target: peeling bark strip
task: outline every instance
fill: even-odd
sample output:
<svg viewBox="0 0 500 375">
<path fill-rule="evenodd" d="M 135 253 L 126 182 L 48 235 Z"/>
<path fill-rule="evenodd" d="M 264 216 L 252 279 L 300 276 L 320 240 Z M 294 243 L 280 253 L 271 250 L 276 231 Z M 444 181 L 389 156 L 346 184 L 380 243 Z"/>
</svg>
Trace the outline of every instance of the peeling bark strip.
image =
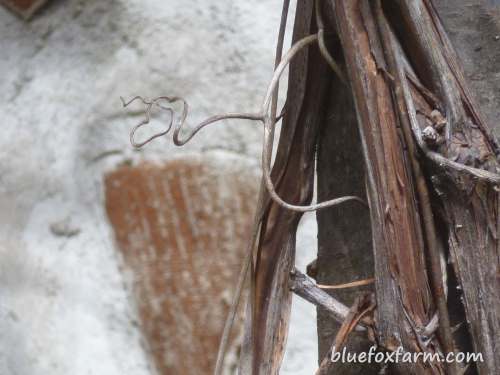
<svg viewBox="0 0 500 375">
<path fill-rule="evenodd" d="M 402 347 L 404 352 L 446 353 L 456 350 L 447 305 L 462 306 L 447 300 L 447 270 L 443 261 L 448 251 L 463 294 L 464 311 L 454 310 L 466 317 L 476 352 L 481 352 L 486 362 L 476 364 L 480 374 L 495 374 L 500 365 L 500 294 L 499 281 L 500 217 L 498 145 L 489 132 L 467 88 L 457 59 L 430 0 L 315 0 L 330 13 L 314 14 L 313 0 L 298 1 L 294 31 L 294 45 L 276 69 L 260 113 L 231 113 L 213 116 L 202 122 L 184 140 L 178 137 L 187 115 L 187 103 L 180 97 L 158 97 L 151 102 L 136 96 L 147 106 L 146 119 L 134 128 L 131 139 L 136 130 L 149 122 L 149 110 L 160 100 L 185 103 L 181 119 L 174 127 L 174 144 L 183 145 L 203 127 L 225 118 L 250 119 L 264 123 L 263 183 L 251 242 L 246 256 L 253 272 L 240 371 L 244 375 L 273 375 L 279 373 L 288 329 L 291 296 L 290 287 L 311 301 L 331 301 L 324 292 L 290 281 L 289 274 L 294 264 L 296 231 L 302 212 L 333 206 L 336 200 L 305 207 L 313 193 L 315 151 L 320 134 L 331 136 L 324 128 L 325 117 L 337 109 L 343 110 L 332 125 L 354 126 L 352 106 L 348 93 L 352 93 L 366 172 L 366 191 L 358 184 L 362 174 L 349 176 L 349 185 L 341 187 L 367 193 L 370 211 L 377 309 L 373 323 L 366 326 L 369 337 L 389 351 Z M 269 175 L 276 97 L 276 85 L 286 64 L 300 51 L 290 66 L 287 104 L 275 163 Z M 454 364 L 418 362 L 391 364 L 390 372 L 400 374 L 463 374 L 462 368 Z M 335 94 L 346 97 L 343 102 L 330 93 L 344 78 L 343 70 L 330 54 L 325 36 L 336 30 L 344 52 L 336 55 L 348 71 L 349 83 Z M 336 346 L 342 342 L 361 317 L 376 306 L 357 303 L 337 334 Z M 332 237 L 336 245 L 360 247 L 352 251 L 343 252 L 357 262 L 367 242 L 354 241 L 350 244 L 338 235 Z M 338 157 L 338 150 L 328 150 L 332 143 L 321 142 L 319 166 L 324 170 L 329 167 L 324 158 Z M 320 194 L 330 194 L 329 181 L 321 180 Z M 282 35 L 280 30 L 276 59 L 280 60 Z M 356 162 L 359 154 L 352 149 L 349 158 Z M 243 286 L 246 265 L 237 284 Z M 342 78 L 333 81 L 332 70 Z M 330 371 L 325 364 L 320 371 Z"/>
<path fill-rule="evenodd" d="M 453 350 L 446 305 L 442 303 L 444 290 L 438 258 L 440 243 L 435 233 L 435 224 L 429 208 L 426 183 L 422 178 L 413 139 L 428 162 L 422 166 L 436 193 L 432 203 L 432 210 L 440 215 L 448 228 L 447 240 L 454 269 L 462 289 L 466 315 L 475 350 L 483 354 L 485 362 L 477 364 L 480 374 L 493 374 L 500 365 L 500 348 L 499 218 L 497 144 L 489 132 L 468 89 L 456 56 L 430 0 L 401 0 L 384 3 L 396 35 L 381 23 L 384 17 L 374 17 L 375 2 L 363 0 L 349 2 L 337 0 L 335 4 L 339 36 L 343 45 L 357 112 L 367 166 L 369 200 L 371 209 L 377 283 L 377 328 L 381 344 L 389 347 L 396 341 L 390 336 L 395 334 L 408 351 L 413 346 L 426 351 L 419 333 L 434 311 L 431 295 L 439 306 L 440 324 L 440 342 L 433 341 L 432 348 Z M 423 249 L 425 245 L 431 266 L 433 293 L 428 289 Z M 406 315 L 415 334 L 404 331 Z M 417 365 L 408 370 L 419 373 L 424 369 Z M 448 372 L 457 373 L 457 369 L 450 365 Z M 377 29 L 383 38 L 378 40 Z"/>
<path fill-rule="evenodd" d="M 451 260 L 462 290 L 467 320 L 475 351 L 483 354 L 485 362 L 477 364 L 480 374 L 493 374 L 500 366 L 500 333 L 499 224 L 498 187 L 491 182 L 457 170 L 444 170 L 431 162 L 427 170 L 443 208 L 441 214 L 448 228 L 448 242 Z M 422 60 L 423 64 L 414 66 L 419 78 L 434 91 L 442 103 L 431 103 L 418 89 L 404 81 L 402 88 L 406 93 L 408 113 L 417 137 L 419 129 L 429 126 L 428 117 L 436 108 L 441 111 L 446 120 L 446 141 L 436 151 L 472 169 L 485 170 L 496 174 L 499 170 L 497 160 L 498 146 L 482 118 L 463 77 L 459 63 L 431 2 L 427 0 L 416 2 L 402 2 L 403 27 L 411 36 L 412 52 Z M 424 27 L 424 30 L 415 30 L 416 26 Z"/>
<path fill-rule="evenodd" d="M 160 374 L 211 374 L 215 361 L 217 347 L 230 300 L 230 286 L 234 281 L 238 272 L 246 235 L 250 229 L 256 194 L 256 176 L 249 171 L 246 164 L 235 160 L 230 168 L 218 159 L 204 156 L 171 161 L 161 166 L 147 164 L 134 167 L 122 167 L 106 176 L 106 209 L 116 236 L 117 247 L 123 256 L 125 272 L 132 275 L 134 295 L 140 318 L 140 325 L 154 362 Z M 236 337 L 242 330 L 241 314 L 237 321 L 235 333 L 231 339 L 231 357 L 228 366 L 236 366 Z"/>
<path fill-rule="evenodd" d="M 423 253 L 423 236 L 420 217 L 417 210 L 411 166 L 405 153 L 405 145 L 400 133 L 396 107 L 392 101 L 390 83 L 373 13 L 368 0 L 346 1 L 336 0 L 335 5 L 338 32 L 342 43 L 357 112 L 367 170 L 367 189 L 370 206 L 374 250 L 377 302 L 376 321 L 380 344 L 388 348 L 402 346 L 407 351 L 427 351 L 440 346 L 436 342 L 428 348 L 423 346 L 414 327 L 425 327 L 430 321 L 434 310 Z M 401 372 L 416 373 L 426 373 L 424 366 L 420 363 L 395 365 Z"/>
<path fill-rule="evenodd" d="M 289 272 L 293 269 L 295 254 L 295 238 L 297 226 L 302 214 L 290 211 L 272 202 L 265 212 L 262 222 L 261 233 L 258 245 L 255 264 L 255 284 L 254 309 L 252 322 L 254 331 L 253 342 L 250 347 L 244 347 L 241 370 L 243 374 L 262 375 L 277 374 L 282 361 L 288 328 L 291 297 L 289 286 Z M 314 178 L 314 158 L 318 127 L 323 117 L 324 102 L 331 73 L 327 64 L 320 55 L 317 46 L 312 46 L 298 54 L 290 65 L 289 88 L 287 99 L 287 108 L 283 122 L 276 160 L 271 173 L 279 194 L 285 201 L 301 205 L 309 203 L 312 197 Z M 299 1 L 297 7 L 297 16 L 294 29 L 293 42 L 314 33 L 312 1 Z M 252 335 L 252 327 L 247 328 L 246 336 Z"/>
</svg>

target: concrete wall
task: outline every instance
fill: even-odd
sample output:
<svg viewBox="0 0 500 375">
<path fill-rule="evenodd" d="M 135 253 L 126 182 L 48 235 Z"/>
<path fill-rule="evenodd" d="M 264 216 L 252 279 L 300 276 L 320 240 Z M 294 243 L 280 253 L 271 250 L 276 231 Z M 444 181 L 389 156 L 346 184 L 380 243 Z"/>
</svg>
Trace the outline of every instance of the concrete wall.
<svg viewBox="0 0 500 375">
<path fill-rule="evenodd" d="M 0 246 L 0 373 L 25 375 L 152 374 L 154 369 L 143 335 L 129 275 L 120 270 L 124 263 L 104 209 L 103 176 L 124 164 L 135 166 L 147 161 L 161 165 L 169 160 L 195 156 L 221 160 L 258 171 L 262 133 L 258 125 L 247 122 L 226 122 L 205 130 L 183 149 L 175 148 L 170 139 L 159 139 L 141 151 L 134 151 L 128 142 L 128 132 L 140 119 L 140 106 L 132 108 L 132 113 L 121 108 L 119 96 L 129 97 L 139 94 L 151 97 L 164 94 L 181 95 L 189 100 L 191 107 L 190 123 L 195 123 L 209 115 L 223 111 L 251 111 L 258 108 L 271 73 L 281 5 L 277 1 L 185 0 L 53 0 L 30 23 L 24 23 L 5 9 L 0 9 Z M 311 374 L 316 365 L 315 309 L 300 301 L 294 301 L 292 324 L 283 374 Z M 316 255 L 314 215 L 305 216 L 298 238 L 299 262 L 301 268 Z"/>
</svg>

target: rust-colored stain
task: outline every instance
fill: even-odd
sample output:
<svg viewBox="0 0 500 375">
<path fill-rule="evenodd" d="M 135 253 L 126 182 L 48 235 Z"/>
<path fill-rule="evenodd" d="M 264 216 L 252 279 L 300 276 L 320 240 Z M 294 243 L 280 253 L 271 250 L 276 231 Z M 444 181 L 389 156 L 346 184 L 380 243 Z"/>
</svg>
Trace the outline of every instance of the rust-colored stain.
<svg viewBox="0 0 500 375">
<path fill-rule="evenodd" d="M 37 10 L 49 0 L 0 0 L 0 3 L 6 6 L 23 17 L 28 18 Z"/>
<path fill-rule="evenodd" d="M 210 374 L 213 370 L 219 340 L 250 228 L 256 197 L 257 178 L 244 168 L 201 158 L 190 158 L 168 162 L 162 166 L 146 164 L 135 167 L 121 167 L 105 177 L 106 210 L 115 233 L 117 247 L 122 254 L 126 270 L 132 274 L 134 294 L 140 316 L 142 329 L 159 374 Z M 241 320 L 237 323 L 236 332 L 241 328 Z"/>
</svg>

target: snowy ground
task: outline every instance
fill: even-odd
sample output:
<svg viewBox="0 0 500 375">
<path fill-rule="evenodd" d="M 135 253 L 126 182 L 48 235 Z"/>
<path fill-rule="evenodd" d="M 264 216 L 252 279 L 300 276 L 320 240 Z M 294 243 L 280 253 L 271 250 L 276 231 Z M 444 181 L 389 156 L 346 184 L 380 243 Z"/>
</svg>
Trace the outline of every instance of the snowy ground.
<svg viewBox="0 0 500 375">
<path fill-rule="evenodd" d="M 119 96 L 172 94 L 185 96 L 191 104 L 193 123 L 209 115 L 223 111 L 251 111 L 258 108 L 272 69 L 274 48 L 280 13 L 280 2 L 268 0 L 255 1 L 207 0 L 190 1 L 176 0 L 55 0 L 37 17 L 26 25 L 4 9 L 0 9 L 0 113 L 2 134 L 0 145 L 0 374 L 11 375 L 105 375 L 152 374 L 136 324 L 137 318 L 126 287 L 127 282 L 118 270 L 120 264 L 102 205 L 102 174 L 124 161 L 163 160 L 184 153 L 222 151 L 259 163 L 261 130 L 253 124 L 242 122 L 221 125 L 203 132 L 183 150 L 176 148 L 166 139 L 159 140 L 141 152 L 134 152 L 128 142 L 128 131 L 138 118 L 127 117 L 120 105 Z M 291 327 L 283 374 L 312 374 L 316 364 L 315 310 L 303 301 L 294 300 Z M 315 216 L 309 215 L 302 222 L 298 238 L 298 264 L 302 269 L 316 254 Z"/>
</svg>

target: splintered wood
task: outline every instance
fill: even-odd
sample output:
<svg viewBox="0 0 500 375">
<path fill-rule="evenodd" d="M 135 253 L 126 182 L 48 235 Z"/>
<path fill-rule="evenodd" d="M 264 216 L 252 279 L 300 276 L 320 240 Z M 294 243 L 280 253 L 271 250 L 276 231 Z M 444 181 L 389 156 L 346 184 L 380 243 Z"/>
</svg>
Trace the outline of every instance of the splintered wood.
<svg viewBox="0 0 500 375">
<path fill-rule="evenodd" d="M 414 184 L 397 127 L 397 111 L 391 99 L 391 90 L 389 81 L 384 73 L 385 63 L 372 10 L 368 1 L 344 2 L 337 0 L 336 7 L 339 31 L 344 49 L 358 116 L 361 136 L 364 140 L 368 182 L 368 198 L 370 202 L 374 252 L 377 295 L 377 316 L 379 340 L 387 348 L 401 346 L 411 348 L 417 340 L 405 326 L 408 314 L 411 320 L 425 326 L 432 318 L 430 314 L 432 303 L 423 253 L 423 235 L 419 220 L 413 188 Z M 414 364 L 415 373 L 427 373 L 420 364 Z M 400 372 L 410 371 L 402 366 Z"/>
<path fill-rule="evenodd" d="M 106 197 L 106 210 L 115 233 L 117 247 L 123 256 L 124 271 L 131 276 L 133 291 L 140 318 L 140 325 L 159 374 L 209 374 L 213 369 L 220 337 L 251 224 L 256 197 L 257 178 L 240 162 L 227 164 L 219 160 L 193 158 L 171 161 L 163 165 L 146 164 L 135 167 L 123 166 L 105 177 Z M 234 360 L 237 349 L 237 340 L 241 330 L 240 316 L 231 343 Z"/>
<path fill-rule="evenodd" d="M 500 290 L 498 282 L 499 247 L 498 190 L 500 167 L 497 158 L 500 148 L 485 123 L 464 79 L 459 62 L 430 0 L 401 0 L 389 2 L 363 0 L 349 1 L 335 0 L 336 19 L 348 69 L 365 155 L 374 249 L 377 299 L 376 318 L 379 344 L 388 348 L 401 345 L 410 350 L 432 351 L 441 346 L 445 353 L 456 349 L 450 322 L 446 297 L 447 269 L 443 266 L 446 253 L 443 244 L 448 246 L 450 260 L 461 291 L 468 329 L 475 352 L 484 354 L 485 360 L 475 363 L 480 374 L 496 373 L 500 362 L 497 348 L 500 326 Z M 408 367 L 396 365 L 396 373 L 433 373 L 445 371 L 452 374 L 463 373 L 457 364 L 426 366 L 417 363 Z M 418 332 L 432 322 L 434 310 L 439 317 L 438 335 L 426 345 Z"/>
</svg>

